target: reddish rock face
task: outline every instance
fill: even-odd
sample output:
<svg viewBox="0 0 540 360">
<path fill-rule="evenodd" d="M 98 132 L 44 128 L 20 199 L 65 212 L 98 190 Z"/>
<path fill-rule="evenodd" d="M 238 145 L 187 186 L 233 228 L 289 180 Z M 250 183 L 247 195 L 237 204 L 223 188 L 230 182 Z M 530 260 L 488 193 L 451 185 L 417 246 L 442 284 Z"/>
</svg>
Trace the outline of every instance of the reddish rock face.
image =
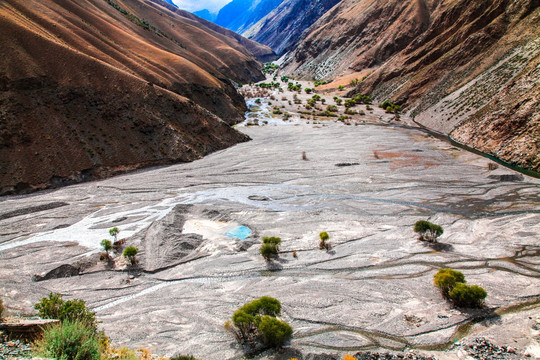
<svg viewBox="0 0 540 360">
<path fill-rule="evenodd" d="M 241 45 L 239 36 L 216 26 L 207 27 L 205 21 L 159 1 L 119 0 L 74 2 L 67 0 L 6 0 L 0 7 L 0 47 L 4 49 L 0 64 L 0 193 L 17 192 L 88 179 L 98 178 L 147 165 L 193 160 L 211 152 L 248 139 L 229 126 L 242 119 L 246 106 L 231 81 L 244 82 L 261 80 L 260 64 L 246 46 L 262 57 L 272 53 L 271 49 L 243 39 Z"/>
<path fill-rule="evenodd" d="M 286 72 L 299 76 L 331 79 L 344 74 L 362 73 L 363 80 L 352 93 L 369 93 L 379 101 L 387 100 L 404 106 L 418 122 L 433 129 L 452 135 L 458 140 L 509 162 L 536 171 L 540 171 L 540 159 L 538 139 L 540 108 L 532 104 L 538 104 L 540 76 L 537 70 L 540 51 L 540 9 L 536 0 L 507 1 L 421 0 L 408 2 L 372 0 L 343 0 L 323 16 L 306 31 L 296 49 L 286 56 L 284 66 Z"/>
</svg>

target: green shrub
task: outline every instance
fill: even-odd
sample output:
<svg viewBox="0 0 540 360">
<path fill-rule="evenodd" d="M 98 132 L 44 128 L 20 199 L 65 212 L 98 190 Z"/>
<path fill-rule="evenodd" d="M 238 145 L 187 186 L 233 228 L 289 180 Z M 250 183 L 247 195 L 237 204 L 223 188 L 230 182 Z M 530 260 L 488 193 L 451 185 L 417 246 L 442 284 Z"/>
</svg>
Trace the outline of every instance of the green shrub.
<svg viewBox="0 0 540 360">
<path fill-rule="evenodd" d="M 278 254 L 278 247 L 274 244 L 267 243 L 263 243 L 260 249 L 260 253 L 266 261 L 270 260 Z"/>
<path fill-rule="evenodd" d="M 347 99 L 344 104 L 346 108 L 348 108 L 356 106 L 356 104 L 355 100 L 351 99 Z"/>
<path fill-rule="evenodd" d="M 99 343 L 96 336 L 95 329 L 82 322 L 66 320 L 65 322 L 48 327 L 44 330 L 43 337 L 36 345 L 35 350 L 37 356 L 47 358 L 52 358 L 62 360 L 96 360 L 100 359 Z"/>
<path fill-rule="evenodd" d="M 436 239 L 443 234 L 444 231 L 442 227 L 424 220 L 420 220 L 415 223 L 414 227 L 414 231 L 420 234 L 420 240 L 431 242 L 436 242 Z"/>
<path fill-rule="evenodd" d="M 260 320 L 258 326 L 258 330 L 265 342 L 267 344 L 272 347 L 282 346 L 291 336 L 293 332 L 292 327 L 287 323 L 273 317 L 269 316 L 263 316 Z"/>
<path fill-rule="evenodd" d="M 487 297 L 487 293 L 482 287 L 475 285 L 470 286 L 463 283 L 457 282 L 449 294 L 450 299 L 458 306 L 463 307 L 481 307 L 485 298 Z"/>
<path fill-rule="evenodd" d="M 248 343 L 263 342 L 269 346 L 279 346 L 289 339 L 292 334 L 292 328 L 286 323 L 275 318 L 281 314 L 281 303 L 276 299 L 267 296 L 263 296 L 244 305 L 233 313 L 232 319 L 224 324 L 224 328 L 234 334 L 240 343 Z"/>
<path fill-rule="evenodd" d="M 38 316 L 45 319 L 56 319 L 62 322 L 68 321 L 81 323 L 90 328 L 96 329 L 95 313 L 89 310 L 86 306 L 84 300 L 78 299 L 64 301 L 59 293 L 50 293 L 48 297 L 42 298 L 34 307 L 38 312 Z"/>
<path fill-rule="evenodd" d="M 4 307 L 2 298 L 0 298 L 0 319 L 2 319 L 4 315 L 5 308 Z"/>
<path fill-rule="evenodd" d="M 306 88 L 303 90 L 307 93 L 305 94 L 309 94 L 313 91 L 312 90 L 311 88 Z"/>
<path fill-rule="evenodd" d="M 338 91 L 339 89 L 340 91 L 344 89 L 346 87 L 343 85 L 339 85 L 338 87 Z"/>
<path fill-rule="evenodd" d="M 129 260 L 131 264 L 135 264 L 136 262 L 136 258 L 135 258 L 138 252 L 138 248 L 137 248 L 133 246 L 129 246 L 125 248 L 123 252 L 123 256 Z"/>
<path fill-rule="evenodd" d="M 110 237 L 111 235 L 114 239 L 114 241 L 117 241 L 117 237 L 120 231 L 117 227 L 114 227 L 109 230 Z"/>
<path fill-rule="evenodd" d="M 329 250 L 331 249 L 331 245 L 327 242 L 329 240 L 329 236 L 327 232 L 321 232 L 319 235 L 320 240 L 319 244 L 319 248 L 322 250 L 324 249 Z"/>
<path fill-rule="evenodd" d="M 109 251 L 112 249 L 112 245 L 111 241 L 107 239 L 103 239 L 100 243 L 100 244 L 105 251 L 106 251 L 107 255 L 109 255 Z"/>
<path fill-rule="evenodd" d="M 335 105 L 328 105 L 326 109 L 327 112 L 337 112 L 338 110 L 337 106 Z"/>
<path fill-rule="evenodd" d="M 448 297 L 450 292 L 454 287 L 458 283 L 465 283 L 465 279 L 464 274 L 458 271 L 448 268 L 440 269 L 434 277 L 434 285 L 441 289 L 441 291 L 445 297 Z"/>
<path fill-rule="evenodd" d="M 281 243 L 281 238 L 277 237 L 263 237 L 262 242 L 263 240 L 263 244 L 271 244 L 275 245 L 278 250 L 279 250 L 279 246 Z"/>
</svg>

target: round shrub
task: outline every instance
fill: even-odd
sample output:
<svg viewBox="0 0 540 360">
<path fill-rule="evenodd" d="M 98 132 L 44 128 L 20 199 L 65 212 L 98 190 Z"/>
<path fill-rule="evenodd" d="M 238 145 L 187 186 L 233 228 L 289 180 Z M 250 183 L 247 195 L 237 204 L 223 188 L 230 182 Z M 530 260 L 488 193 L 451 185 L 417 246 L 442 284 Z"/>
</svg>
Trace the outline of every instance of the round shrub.
<svg viewBox="0 0 540 360">
<path fill-rule="evenodd" d="M 260 320 L 258 327 L 259 332 L 262 337 L 267 344 L 273 347 L 280 346 L 284 344 L 291 336 L 293 332 L 292 327 L 288 324 L 274 317 L 268 316 L 263 316 Z"/>
<path fill-rule="evenodd" d="M 278 252 L 278 247 L 274 244 L 266 243 L 261 246 L 260 250 L 260 254 L 262 255 L 264 259 L 268 261 L 275 256 L 277 256 Z"/>
<path fill-rule="evenodd" d="M 133 246 L 129 246 L 125 248 L 123 252 L 123 256 L 128 259 L 129 259 L 130 263 L 133 264 L 136 262 L 135 257 L 136 256 L 138 252 L 138 248 L 137 248 Z"/>
<path fill-rule="evenodd" d="M 435 242 L 437 238 L 443 234 L 444 230 L 440 225 L 434 224 L 424 220 L 420 220 L 415 223 L 414 227 L 414 231 L 420 234 L 420 239 L 425 240 L 431 242 Z"/>
<path fill-rule="evenodd" d="M 46 328 L 41 339 L 36 345 L 36 355 L 40 357 L 57 359 L 62 360 L 95 360 L 100 359 L 99 343 L 96 337 L 95 330 L 84 323 L 77 321 L 73 322 L 68 320 L 56 325 Z"/>
<path fill-rule="evenodd" d="M 441 289 L 444 296 L 448 296 L 450 292 L 454 287 L 458 283 L 465 283 L 465 279 L 464 274 L 458 271 L 448 268 L 440 269 L 434 277 L 434 285 Z"/>
<path fill-rule="evenodd" d="M 463 307 L 481 307 L 485 298 L 487 297 L 487 293 L 482 287 L 475 285 L 470 286 L 463 283 L 457 283 L 450 292 L 449 295 L 450 299 L 458 306 Z"/>
</svg>

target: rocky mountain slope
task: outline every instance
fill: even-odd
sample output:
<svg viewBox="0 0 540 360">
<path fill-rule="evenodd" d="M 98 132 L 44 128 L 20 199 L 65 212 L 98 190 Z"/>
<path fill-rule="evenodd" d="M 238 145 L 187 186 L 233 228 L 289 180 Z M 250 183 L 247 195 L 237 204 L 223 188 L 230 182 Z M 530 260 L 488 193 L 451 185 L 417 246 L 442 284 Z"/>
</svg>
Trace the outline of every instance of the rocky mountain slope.
<svg viewBox="0 0 540 360">
<path fill-rule="evenodd" d="M 284 72 L 320 79 L 332 79 L 345 74 L 358 74 L 358 79 L 363 80 L 353 92 L 369 93 L 379 101 L 386 100 L 402 105 L 419 123 L 450 135 L 459 141 L 513 164 L 536 171 L 540 171 L 540 109 L 539 105 L 540 5 L 539 0 L 498 0 L 487 2 L 456 0 L 419 0 L 410 2 L 373 0 L 344 0 L 323 16 L 305 32 L 298 46 L 285 57 Z"/>
<path fill-rule="evenodd" d="M 233 82 L 246 82 L 261 79 L 260 65 L 249 50 L 225 29 L 207 27 L 204 20 L 157 0 L 91 0 L 80 2 L 65 0 L 5 0 L 0 5 L 0 45 L 4 52 L 0 60 L 0 193 L 17 192 L 105 176 L 118 172 L 149 165 L 194 160 L 208 153 L 248 139 L 229 126 L 244 117 L 245 104 L 234 88 Z M 261 54 L 272 53 L 270 49 L 244 39 L 243 41 Z"/>
<path fill-rule="evenodd" d="M 273 10 L 284 1 L 282 0 L 233 0 L 222 8 L 219 12 L 215 21 L 216 24 L 232 30 L 238 33 L 242 33 L 248 29 Z"/>
<path fill-rule="evenodd" d="M 341 0 L 285 0 L 276 8 L 266 16 L 242 33 L 243 35 L 258 42 L 269 46 L 280 56 L 290 50 L 292 50 L 303 33 L 307 29 L 316 21 Z"/>
<path fill-rule="evenodd" d="M 215 21 L 217 16 L 217 14 L 215 14 L 211 13 L 208 9 L 205 9 L 201 10 L 193 12 L 193 14 L 203 19 L 210 21 Z"/>
</svg>

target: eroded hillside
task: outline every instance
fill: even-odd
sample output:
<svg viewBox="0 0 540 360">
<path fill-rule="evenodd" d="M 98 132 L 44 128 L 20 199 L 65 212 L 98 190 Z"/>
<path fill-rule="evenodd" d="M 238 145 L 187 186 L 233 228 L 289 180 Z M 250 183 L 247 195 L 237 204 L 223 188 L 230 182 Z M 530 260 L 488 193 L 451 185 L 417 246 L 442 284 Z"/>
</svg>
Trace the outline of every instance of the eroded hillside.
<svg viewBox="0 0 540 360">
<path fill-rule="evenodd" d="M 260 64 L 237 38 L 205 26 L 205 21 L 159 1 L 127 0 L 91 0 L 82 2 L 42 0 L 10 0 L 0 3 L 0 45 L 4 51 L 0 64 L 0 180 L 2 194 L 106 176 L 117 172 L 153 164 L 195 160 L 208 153 L 248 139 L 229 127 L 241 119 L 246 108 L 244 101 L 236 92 L 233 82 L 244 82 L 261 79 Z M 250 42 L 250 46 L 271 54 L 271 49 Z"/>
<path fill-rule="evenodd" d="M 401 105 L 422 125 L 451 135 L 456 139 L 513 164 L 536 171 L 540 171 L 540 125 L 538 56 L 540 52 L 540 16 L 539 1 L 533 0 L 480 2 L 440 0 L 421 0 L 412 2 L 367 0 L 357 1 L 343 0 L 307 30 L 297 48 L 285 56 L 285 72 L 318 79 L 333 79 L 339 76 L 358 74 L 359 85 L 352 93 L 369 93 L 379 101 L 388 100 Z"/>
</svg>

